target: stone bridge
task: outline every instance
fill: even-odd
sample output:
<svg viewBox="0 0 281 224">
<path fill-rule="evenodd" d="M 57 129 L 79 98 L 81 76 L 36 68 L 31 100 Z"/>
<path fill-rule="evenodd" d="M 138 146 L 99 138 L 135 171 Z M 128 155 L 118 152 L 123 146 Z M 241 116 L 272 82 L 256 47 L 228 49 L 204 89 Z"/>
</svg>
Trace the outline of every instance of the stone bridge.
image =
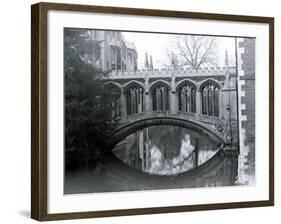
<svg viewBox="0 0 281 224">
<path fill-rule="evenodd" d="M 103 86 L 110 93 L 109 102 L 109 117 L 117 123 L 117 127 L 111 132 L 106 148 L 110 151 L 127 136 L 145 128 L 150 126 L 165 125 L 171 125 L 183 127 L 196 132 L 212 141 L 218 148 L 218 153 L 208 161 L 195 169 L 186 172 L 175 177 L 157 177 L 123 166 L 113 154 L 104 161 L 107 167 L 114 173 L 118 173 L 126 178 L 135 182 L 139 182 L 140 186 L 148 182 L 157 186 L 164 181 L 167 187 L 175 187 L 175 181 L 186 187 L 206 186 L 206 184 L 211 186 L 222 185 L 233 185 L 237 176 L 238 138 L 237 109 L 237 81 L 236 68 L 233 67 L 227 68 L 206 68 L 195 71 L 190 69 L 182 70 L 148 70 L 128 72 L 116 71 L 112 71 L 104 81 Z M 144 185 L 141 189 L 145 189 Z"/>
<path fill-rule="evenodd" d="M 118 140 L 122 137 L 126 137 L 125 134 L 130 134 L 137 130 L 135 124 L 145 124 L 149 119 L 151 124 L 153 119 L 158 122 L 166 118 L 170 121 L 174 118 L 174 125 L 182 126 L 189 128 L 197 126 L 197 130 L 201 133 L 208 131 L 208 136 L 215 135 L 224 143 L 229 143 L 236 144 L 238 140 L 237 115 L 237 98 L 236 67 L 224 67 L 222 68 L 208 68 L 200 69 L 196 71 L 191 69 L 179 70 L 164 69 L 162 70 L 148 70 L 128 72 L 129 71 L 112 71 L 104 81 L 103 86 L 111 92 L 109 106 L 109 116 L 116 121 L 118 121 L 118 126 L 112 136 Z M 143 128 L 149 125 L 139 125 Z"/>
</svg>

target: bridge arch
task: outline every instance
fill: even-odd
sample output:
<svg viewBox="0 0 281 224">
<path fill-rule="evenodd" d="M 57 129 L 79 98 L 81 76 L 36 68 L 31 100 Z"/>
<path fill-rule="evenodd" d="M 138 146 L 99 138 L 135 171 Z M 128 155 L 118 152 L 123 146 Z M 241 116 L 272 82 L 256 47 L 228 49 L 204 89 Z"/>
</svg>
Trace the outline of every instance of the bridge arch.
<svg viewBox="0 0 281 224">
<path fill-rule="evenodd" d="M 130 86 L 135 86 L 133 85 L 138 86 L 139 86 L 143 88 L 144 90 L 145 88 L 144 84 L 136 80 L 132 80 L 128 82 L 123 85 L 122 87 L 124 90 L 124 91 L 128 89 Z"/>
<path fill-rule="evenodd" d="M 193 81 L 189 79 L 184 79 L 180 81 L 179 81 L 176 86 L 176 91 L 178 91 L 178 90 L 182 85 L 187 84 L 193 86 L 194 86 L 195 90 L 199 89 L 198 88 L 197 84 Z"/>
<path fill-rule="evenodd" d="M 207 84 L 211 84 L 216 85 L 220 90 L 222 86 L 221 85 L 218 81 L 212 78 L 209 78 L 200 83 L 199 88 L 200 92 L 202 89 Z"/>
<path fill-rule="evenodd" d="M 103 84 L 104 91 L 105 90 L 103 93 L 103 99 L 106 104 L 107 108 L 107 117 L 110 119 L 114 119 L 121 116 L 121 88 L 120 84 L 117 83 L 112 81 L 110 81 Z"/>
<path fill-rule="evenodd" d="M 176 87 L 176 91 L 178 99 L 178 110 L 182 112 L 195 113 L 196 111 L 196 96 L 197 88 L 196 84 L 188 79 L 184 79 L 178 83 Z"/>
<path fill-rule="evenodd" d="M 158 80 L 154 82 L 153 82 L 150 87 L 150 94 L 152 98 L 152 110 L 155 111 L 166 111 L 170 110 L 170 97 L 171 87 L 169 83 L 167 81 L 163 80 Z"/>
<path fill-rule="evenodd" d="M 158 79 L 160 80 L 157 80 L 153 82 L 150 84 L 149 91 L 152 91 L 150 90 L 156 87 L 154 86 L 161 85 L 166 85 L 171 91 L 171 88 L 170 83 L 162 79 Z"/>
<path fill-rule="evenodd" d="M 224 144 L 225 142 L 222 136 L 220 136 L 216 133 L 207 127 L 194 121 L 181 118 L 163 116 L 164 117 L 141 118 L 143 119 L 135 120 L 137 121 L 127 123 L 116 128 L 110 135 L 110 139 L 107 143 L 107 150 L 110 150 L 114 148 L 116 144 L 117 144 L 126 137 L 131 134 L 135 133 L 135 132 L 151 126 L 170 125 L 177 126 L 189 129 L 198 133 L 199 133 L 207 138 L 209 138 L 214 144 L 219 145 Z"/>
<path fill-rule="evenodd" d="M 220 113 L 220 97 L 221 85 L 215 80 L 211 79 L 207 79 L 200 85 L 201 103 L 202 114 L 205 115 L 218 117 Z"/>
<path fill-rule="evenodd" d="M 113 81 L 107 81 L 107 82 L 103 84 L 104 89 L 105 88 L 110 85 L 115 86 L 119 88 L 121 91 L 122 87 L 121 84 L 118 83 Z"/>
<path fill-rule="evenodd" d="M 134 80 L 131 81 L 124 85 L 123 90 L 123 94 L 125 95 L 126 107 L 127 115 L 129 115 L 143 112 L 144 108 L 144 95 L 145 89 L 142 83 Z"/>
</svg>

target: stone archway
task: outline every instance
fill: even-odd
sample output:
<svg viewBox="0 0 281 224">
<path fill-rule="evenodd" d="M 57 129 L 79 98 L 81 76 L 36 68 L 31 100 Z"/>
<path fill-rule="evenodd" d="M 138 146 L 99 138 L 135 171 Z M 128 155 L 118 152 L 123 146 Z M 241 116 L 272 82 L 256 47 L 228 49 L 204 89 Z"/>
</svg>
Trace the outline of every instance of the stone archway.
<svg viewBox="0 0 281 224">
<path fill-rule="evenodd" d="M 170 95 L 171 89 L 170 84 L 163 80 L 158 80 L 152 84 L 150 88 L 150 93 L 152 97 L 152 110 L 155 111 L 169 111 L 170 109 Z"/>
<path fill-rule="evenodd" d="M 159 117 L 145 118 L 131 122 L 125 124 L 118 127 L 110 134 L 110 138 L 107 143 L 106 146 L 106 151 L 110 151 L 117 144 L 127 136 L 139 130 L 141 130 L 145 128 L 150 126 L 165 125 L 170 125 L 182 127 L 187 128 L 194 131 L 199 133 L 208 138 L 217 145 L 225 143 L 223 138 L 215 133 L 211 130 L 205 126 L 193 121 L 185 119 L 173 117 L 169 117 L 165 116 L 166 117 Z"/>
</svg>

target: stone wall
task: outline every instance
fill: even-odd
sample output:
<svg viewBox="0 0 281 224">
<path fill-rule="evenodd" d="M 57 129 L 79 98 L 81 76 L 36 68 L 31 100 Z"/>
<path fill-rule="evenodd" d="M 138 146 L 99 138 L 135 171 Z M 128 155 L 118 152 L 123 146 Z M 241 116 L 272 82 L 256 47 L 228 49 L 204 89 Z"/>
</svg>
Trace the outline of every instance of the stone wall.
<svg viewBox="0 0 281 224">
<path fill-rule="evenodd" d="M 238 84 L 238 92 L 239 114 L 239 135 L 240 147 L 239 170 L 239 177 L 238 182 L 241 184 L 255 184 L 255 39 L 251 38 L 237 38 L 237 44 Z"/>
</svg>

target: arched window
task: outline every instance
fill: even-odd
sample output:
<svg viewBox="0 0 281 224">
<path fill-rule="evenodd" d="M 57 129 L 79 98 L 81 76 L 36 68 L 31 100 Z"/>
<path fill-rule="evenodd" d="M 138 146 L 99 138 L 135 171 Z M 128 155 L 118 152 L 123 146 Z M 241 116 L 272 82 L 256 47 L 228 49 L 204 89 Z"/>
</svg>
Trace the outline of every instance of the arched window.
<svg viewBox="0 0 281 224">
<path fill-rule="evenodd" d="M 206 82 L 208 83 L 204 84 L 201 90 L 202 98 L 202 112 L 204 115 L 213 116 L 219 116 L 219 89 L 218 85 L 212 82 Z"/>
<path fill-rule="evenodd" d="M 196 111 L 196 94 L 195 87 L 189 84 L 185 84 L 181 86 L 180 87 L 178 90 L 178 101 L 179 111 L 184 112 L 195 113 Z"/>
<path fill-rule="evenodd" d="M 170 90 L 168 86 L 162 83 L 157 83 L 152 89 L 152 101 L 153 111 L 164 111 L 169 110 L 170 98 Z"/>
<path fill-rule="evenodd" d="M 120 88 L 113 84 L 109 83 L 110 84 L 105 85 L 105 100 L 106 102 L 108 115 L 109 119 L 113 119 L 121 116 L 120 103 L 120 99 L 121 93 Z"/>
<path fill-rule="evenodd" d="M 144 104 L 143 95 L 144 91 L 142 87 L 136 84 L 132 84 L 127 88 L 126 93 L 127 112 L 127 115 L 129 115 L 143 112 L 143 108 Z"/>
</svg>

